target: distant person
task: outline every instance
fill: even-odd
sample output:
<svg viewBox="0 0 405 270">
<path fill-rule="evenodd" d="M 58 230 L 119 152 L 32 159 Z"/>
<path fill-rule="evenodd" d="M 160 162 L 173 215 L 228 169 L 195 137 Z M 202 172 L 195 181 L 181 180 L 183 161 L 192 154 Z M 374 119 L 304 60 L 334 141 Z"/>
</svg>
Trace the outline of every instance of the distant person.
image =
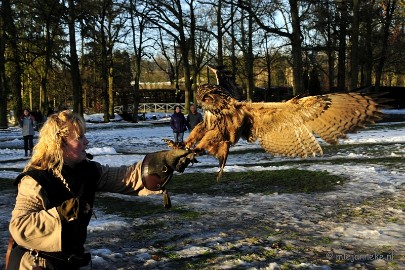
<svg viewBox="0 0 405 270">
<path fill-rule="evenodd" d="M 170 121 L 170 125 L 173 131 L 174 137 L 174 142 L 176 146 L 180 146 L 183 145 L 184 132 L 187 130 L 187 121 L 184 115 L 181 111 L 181 109 L 179 105 L 175 106 L 173 115 L 171 117 Z"/>
<path fill-rule="evenodd" d="M 22 128 L 22 132 L 24 143 L 25 156 L 31 155 L 32 154 L 33 144 L 33 137 L 35 132 L 34 129 L 36 122 L 34 117 L 28 109 L 24 109 L 23 114 L 20 118 L 20 127 Z"/>
<path fill-rule="evenodd" d="M 195 106 L 196 105 L 192 104 L 190 106 L 190 112 L 187 116 L 186 121 L 187 119 L 187 125 L 188 127 L 190 132 L 192 131 L 197 124 L 203 121 L 203 119 L 202 114 L 197 111 Z"/>
</svg>

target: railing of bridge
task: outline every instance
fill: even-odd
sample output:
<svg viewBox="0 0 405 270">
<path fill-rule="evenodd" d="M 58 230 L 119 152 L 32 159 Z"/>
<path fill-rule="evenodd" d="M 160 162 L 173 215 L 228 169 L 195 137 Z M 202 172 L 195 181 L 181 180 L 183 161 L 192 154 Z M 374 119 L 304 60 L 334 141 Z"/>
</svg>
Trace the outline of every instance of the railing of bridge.
<svg viewBox="0 0 405 270">
<path fill-rule="evenodd" d="M 140 103 L 138 107 L 138 113 L 157 112 L 171 113 L 174 111 L 174 107 L 176 106 L 180 106 L 183 111 L 185 107 L 185 103 Z M 125 110 L 128 114 L 133 112 L 134 105 L 129 103 L 126 107 L 126 111 L 123 105 L 115 106 L 114 108 L 114 112 L 117 113 L 123 113 Z"/>
</svg>

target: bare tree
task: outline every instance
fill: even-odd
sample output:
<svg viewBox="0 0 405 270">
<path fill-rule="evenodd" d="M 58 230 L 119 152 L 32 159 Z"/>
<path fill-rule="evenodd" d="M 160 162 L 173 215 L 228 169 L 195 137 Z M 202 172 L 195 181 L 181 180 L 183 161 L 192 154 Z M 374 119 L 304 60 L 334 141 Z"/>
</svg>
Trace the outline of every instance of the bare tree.
<svg viewBox="0 0 405 270">
<path fill-rule="evenodd" d="M 346 90 L 346 50 L 347 46 L 346 41 L 347 32 L 348 16 L 348 9 L 346 1 L 338 1 L 338 9 L 337 11 L 339 15 L 339 25 L 338 38 L 339 42 L 338 47 L 338 61 L 337 84 L 337 88 L 341 91 Z"/>
<path fill-rule="evenodd" d="M 73 91 L 73 111 L 83 116 L 84 111 L 83 104 L 83 92 L 80 72 L 79 63 L 77 52 L 76 41 L 76 36 L 75 25 L 77 16 L 76 13 L 76 8 L 74 0 L 68 0 L 68 21 L 70 57 L 70 66 L 71 76 Z"/>
<path fill-rule="evenodd" d="M 372 85 L 373 61 L 373 46 L 372 42 L 373 32 L 373 16 L 370 16 L 370 14 L 373 14 L 373 8 L 375 1 L 374 0 L 370 1 L 365 1 L 364 6 L 363 16 L 364 20 L 364 26 L 365 30 L 363 34 L 362 43 L 362 47 L 364 48 L 364 52 L 363 57 L 361 57 L 362 61 L 361 82 L 362 85 Z"/>
<path fill-rule="evenodd" d="M 336 31 L 337 27 L 335 17 L 337 16 L 336 7 L 333 0 L 318 1 L 313 5 L 306 21 L 306 25 L 304 34 L 306 41 L 304 48 L 308 54 L 313 55 L 315 59 L 311 64 L 316 65 L 319 70 L 326 75 L 328 88 L 324 90 L 329 90 L 335 88 L 335 66 L 337 46 Z M 325 52 L 327 58 L 326 61 L 319 60 L 323 56 L 318 52 Z"/>
<path fill-rule="evenodd" d="M 4 20 L 6 17 L 4 13 L 5 11 L 4 0 L 2 5 L 0 5 L 0 129 L 4 129 L 8 127 L 7 110 L 7 94 L 9 90 L 6 74 L 5 63 L 5 43 L 6 35 L 5 22 Z"/>
<path fill-rule="evenodd" d="M 169 1 L 165 0 L 151 0 L 147 1 L 151 7 L 151 12 L 148 17 L 149 21 L 156 26 L 160 28 L 173 38 L 176 42 L 179 48 L 181 55 L 184 75 L 185 89 L 185 98 L 186 106 L 185 110 L 188 111 L 188 106 L 192 89 L 192 83 L 196 83 L 191 80 L 191 66 L 189 61 L 190 43 L 189 29 L 190 21 L 190 14 L 185 11 L 184 3 L 188 5 L 187 9 L 189 10 L 194 9 L 193 0 L 184 1 L 180 0 Z"/>
<path fill-rule="evenodd" d="M 89 39 L 91 40 L 90 44 L 92 45 L 93 53 L 98 54 L 97 60 L 101 62 L 99 64 L 101 83 L 101 94 L 103 102 L 103 118 L 104 122 L 109 122 L 110 118 L 114 117 L 114 96 L 115 92 L 113 88 L 114 84 L 113 63 L 113 53 L 115 44 L 120 41 L 126 36 L 126 32 L 122 33 L 121 32 L 124 28 L 126 18 L 124 16 L 124 11 L 123 6 L 116 3 L 112 0 L 104 0 L 100 2 L 94 2 L 92 6 L 90 6 L 91 14 L 87 22 L 89 34 L 87 34 Z"/>
<path fill-rule="evenodd" d="M 383 21 L 381 29 L 382 38 L 381 43 L 381 50 L 378 63 L 376 68 L 375 91 L 379 91 L 383 69 L 387 59 L 388 48 L 388 44 L 390 35 L 390 29 L 392 25 L 393 16 L 397 5 L 397 1 L 395 0 L 384 1 L 383 7 L 382 14 Z"/>
<path fill-rule="evenodd" d="M 196 96 L 197 84 L 197 76 L 199 72 L 199 66 L 197 65 L 196 44 L 196 24 L 195 9 L 194 0 L 189 0 L 190 11 L 189 28 L 188 33 L 189 31 L 189 48 L 191 59 L 191 75 L 193 99 L 194 103 L 196 101 L 195 96 Z M 189 107 L 189 102 L 186 102 L 185 107 L 185 112 L 188 113 Z"/>
<path fill-rule="evenodd" d="M 196 93 L 200 78 L 199 74 L 206 64 L 211 58 L 209 55 L 210 35 L 211 34 L 206 32 L 207 20 L 208 20 L 203 11 L 198 9 L 198 6 L 194 5 L 194 1 L 190 1 L 190 5 L 194 8 L 190 8 L 190 23 L 188 32 L 190 37 L 190 50 L 191 62 L 193 99 L 193 103 L 196 103 Z M 186 112 L 188 112 L 188 104 L 186 104 Z M 219 52 L 219 57 L 222 57 L 220 53 Z M 198 20 L 199 24 L 196 24 Z M 221 32 L 222 30 L 218 31 Z"/>
<path fill-rule="evenodd" d="M 242 9 L 241 30 L 241 49 L 243 53 L 244 70 L 246 75 L 247 86 L 246 97 L 247 100 L 252 100 L 253 93 L 255 85 L 254 80 L 254 66 L 253 43 L 253 16 L 249 12 L 246 17 Z M 245 29 L 245 23 L 247 19 L 247 29 Z M 252 2 L 249 0 L 249 6 Z"/>
<path fill-rule="evenodd" d="M 235 26 L 234 15 L 236 11 L 236 3 L 235 5 L 232 1 L 230 4 L 230 30 L 231 42 L 230 46 L 231 52 L 231 63 L 232 77 L 235 81 L 236 78 L 235 78 L 237 71 L 237 67 L 236 60 L 237 62 L 236 55 L 236 50 L 235 52 L 236 43 L 235 39 L 232 37 L 235 37 Z"/>
<path fill-rule="evenodd" d="M 128 19 L 124 15 L 125 10 L 124 6 L 117 3 L 113 3 L 111 8 L 108 11 L 106 32 L 107 34 L 107 41 L 108 75 L 108 92 L 109 100 L 108 113 L 110 118 L 114 118 L 114 106 L 115 94 L 116 92 L 114 88 L 114 58 L 113 56 L 115 44 L 121 42 L 127 35 L 127 31 L 125 28 L 126 20 Z"/>
<path fill-rule="evenodd" d="M 99 27 L 101 52 L 101 85 L 104 107 L 104 114 L 103 116 L 104 122 L 109 122 L 110 117 L 109 110 L 110 101 L 109 97 L 108 88 L 108 58 L 109 54 L 107 46 L 107 42 L 106 25 L 108 19 L 107 17 L 108 9 L 110 9 L 112 4 L 112 0 L 103 0 L 102 2 L 100 15 L 98 23 L 99 23 Z"/>
<path fill-rule="evenodd" d="M 7 91 L 9 86 L 8 83 L 11 83 L 10 91 L 13 96 L 14 104 L 13 103 L 14 116 L 13 123 L 15 126 L 18 122 L 18 115 L 22 110 L 21 85 L 21 77 L 23 73 L 21 66 L 20 50 L 18 44 L 17 30 L 14 23 L 14 14 L 9 0 L 3 0 L 2 7 L 2 17 L 3 29 L 6 34 L 7 38 L 5 40 L 8 44 L 10 48 L 10 57 L 9 61 L 11 65 L 11 74 L 10 78 L 4 77 L 2 79 L 3 87 L 3 91 Z M 4 76 L 3 74 L 0 75 Z"/>
<path fill-rule="evenodd" d="M 265 91 L 264 96 L 264 100 L 269 102 L 270 98 L 271 91 L 273 84 L 272 76 L 273 72 L 273 68 L 277 62 L 278 61 L 280 61 L 280 48 L 275 46 L 271 44 L 270 39 L 268 34 L 264 34 L 264 41 L 263 45 L 264 49 L 264 62 L 265 68 L 267 75 L 267 91 Z"/>
<path fill-rule="evenodd" d="M 44 38 L 45 44 L 43 53 L 45 60 L 45 64 L 43 67 L 43 72 L 41 77 L 40 100 L 40 109 L 48 108 L 47 92 L 47 88 L 49 73 L 52 68 L 52 60 L 55 53 L 55 40 L 60 33 L 60 23 L 63 10 L 61 6 L 58 2 L 52 1 L 39 1 L 36 6 L 38 13 L 42 18 L 44 22 L 45 34 Z"/>
<path fill-rule="evenodd" d="M 359 60 L 359 52 L 358 48 L 359 32 L 359 12 L 360 6 L 359 1 L 361 0 L 354 0 L 352 1 L 353 5 L 352 23 L 351 28 L 351 40 L 350 63 L 350 76 L 349 89 L 353 89 L 357 88 L 358 84 Z"/>
<path fill-rule="evenodd" d="M 270 4 L 270 6 L 263 4 L 259 10 L 258 5 L 254 6 L 251 2 L 240 0 L 237 6 L 248 12 L 259 26 L 261 28 L 266 31 L 289 39 L 291 46 L 292 65 L 293 73 L 293 83 L 294 81 L 293 91 L 295 96 L 303 91 L 303 83 L 302 76 L 303 72 L 302 49 L 301 30 L 300 7 L 300 1 L 296 0 L 289 0 L 289 13 L 284 15 L 290 17 L 290 21 L 285 23 L 291 25 L 291 31 L 287 28 L 283 29 L 278 26 L 274 20 L 274 18 L 269 20 L 267 18 L 275 8 L 280 8 Z M 269 25 L 265 23 L 265 20 L 270 21 Z M 279 9 L 284 13 L 283 8 Z"/>
<path fill-rule="evenodd" d="M 148 40 L 145 36 L 145 31 L 147 30 L 148 22 L 146 19 L 149 9 L 147 3 L 144 6 L 136 0 L 130 0 L 129 12 L 130 16 L 131 27 L 132 37 L 132 43 L 134 50 L 134 54 L 133 61 L 134 59 L 133 82 L 133 86 L 134 96 L 133 121 L 136 122 L 138 121 L 138 115 L 139 95 L 141 72 L 141 62 L 143 57 L 145 53 L 145 44 Z"/>
<path fill-rule="evenodd" d="M 181 56 L 178 51 L 178 46 L 176 40 L 171 37 L 167 41 L 163 30 L 158 28 L 158 39 L 155 40 L 155 45 L 156 43 L 159 48 L 161 55 L 154 56 L 151 52 L 150 56 L 158 67 L 167 74 L 169 80 L 176 90 L 181 89 L 179 88 L 180 70 L 181 63 L 182 61 Z M 164 64 L 158 59 L 162 56 L 165 60 Z"/>
<path fill-rule="evenodd" d="M 222 7 L 223 5 L 222 0 L 218 0 L 217 9 L 217 19 L 216 24 L 217 22 L 217 44 L 218 42 L 217 51 L 217 64 L 220 66 L 224 65 L 223 54 L 223 24 L 222 11 Z"/>
<path fill-rule="evenodd" d="M 214 37 L 217 46 L 216 53 L 216 57 L 214 57 L 218 66 L 224 66 L 224 42 L 223 42 L 225 31 L 226 33 L 225 26 L 227 18 L 223 11 L 224 9 L 223 0 L 214 0 L 212 1 L 200 1 L 201 4 L 211 7 L 201 16 L 200 20 L 207 16 L 205 13 L 209 14 L 214 13 L 214 16 L 210 17 L 211 22 L 201 23 L 197 27 L 201 32 L 205 32 Z M 214 26 L 215 30 L 211 30 Z"/>
<path fill-rule="evenodd" d="M 265 78 L 269 86 L 276 81 L 286 85 L 286 69 L 293 69 L 294 95 L 304 91 L 303 74 L 304 64 L 309 72 L 323 72 L 321 80 L 324 89 L 338 87 L 342 90 L 371 84 L 375 80 L 376 87 L 393 82 L 392 78 L 398 75 L 397 84 L 403 82 L 403 49 L 403 3 L 397 0 L 378 1 L 342 0 L 291 0 L 279 1 L 257 0 L 131 0 L 131 3 L 111 0 L 96 1 L 92 0 L 74 1 L 19 0 L 12 2 L 5 0 L 1 2 L 0 35 L 0 126 L 6 126 L 7 109 L 12 109 L 17 117 L 24 105 L 44 108 L 51 99 L 56 103 L 69 102 L 73 95 L 73 109 L 81 114 L 87 106 L 93 106 L 95 111 L 104 110 L 104 120 L 108 121 L 112 115 L 117 84 L 113 56 L 119 42 L 134 44 L 134 81 L 139 81 L 141 67 L 149 60 L 141 59 L 145 52 L 153 59 L 164 58 L 151 65 L 152 69 L 163 68 L 178 90 L 180 81 L 184 79 L 187 105 L 202 76 L 202 67 L 214 57 L 219 65 L 229 65 L 233 76 L 243 79 L 247 86 L 249 98 L 261 71 L 277 70 L 278 76 Z M 272 66 L 271 57 L 264 45 L 263 32 L 275 39 L 279 49 L 277 66 Z M 77 53 L 76 34 L 79 21 L 82 27 L 83 43 L 81 56 Z M 148 21 L 148 37 L 155 36 L 156 43 L 150 42 L 139 35 L 143 28 L 141 23 Z M 88 88 L 89 104 L 82 104 L 83 87 Z M 159 45 L 161 50 L 145 50 L 148 45 Z M 131 15 L 132 27 L 124 23 Z M 128 15 L 127 9 L 130 4 L 134 13 Z M 57 94 L 67 90 L 69 95 Z M 83 67 L 78 66 L 78 56 Z M 128 36 L 126 31 L 136 33 Z M 130 36 L 138 38 L 131 41 Z M 88 78 L 82 81 L 81 76 Z M 264 54 L 263 60 L 258 58 Z"/>
</svg>

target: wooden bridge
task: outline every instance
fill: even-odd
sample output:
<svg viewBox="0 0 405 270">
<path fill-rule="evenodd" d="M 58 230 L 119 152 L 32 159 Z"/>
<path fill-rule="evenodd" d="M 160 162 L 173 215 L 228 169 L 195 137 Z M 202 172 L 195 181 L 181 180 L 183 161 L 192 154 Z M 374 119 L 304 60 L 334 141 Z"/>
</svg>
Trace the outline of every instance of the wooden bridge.
<svg viewBox="0 0 405 270">
<path fill-rule="evenodd" d="M 138 112 L 140 113 L 161 112 L 166 113 L 170 113 L 174 112 L 174 107 L 179 105 L 183 112 L 184 111 L 185 105 L 184 103 L 140 103 L 138 107 Z M 133 112 L 134 104 L 128 104 L 124 109 L 124 105 L 114 106 L 114 112 L 120 114 L 124 112 L 131 113 Z"/>
</svg>

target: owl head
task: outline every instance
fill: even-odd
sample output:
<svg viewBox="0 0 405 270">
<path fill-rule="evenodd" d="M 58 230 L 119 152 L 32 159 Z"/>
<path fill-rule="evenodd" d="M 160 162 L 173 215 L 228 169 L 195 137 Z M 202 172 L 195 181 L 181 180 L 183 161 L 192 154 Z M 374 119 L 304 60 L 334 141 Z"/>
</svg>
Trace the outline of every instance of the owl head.
<svg viewBox="0 0 405 270">
<path fill-rule="evenodd" d="M 218 85 L 212 84 L 204 84 L 199 86 L 197 90 L 196 98 L 199 105 L 205 110 L 210 111 L 214 113 L 218 113 L 229 106 L 232 103 L 236 101 L 232 97 L 228 90 Z"/>
<path fill-rule="evenodd" d="M 228 70 L 226 70 L 225 66 L 219 66 L 207 65 L 207 66 L 214 74 L 216 78 L 217 82 L 216 84 L 226 89 L 227 89 L 228 93 L 235 99 L 239 101 L 241 100 L 242 96 L 242 91 L 232 76 L 231 72 Z"/>
</svg>

